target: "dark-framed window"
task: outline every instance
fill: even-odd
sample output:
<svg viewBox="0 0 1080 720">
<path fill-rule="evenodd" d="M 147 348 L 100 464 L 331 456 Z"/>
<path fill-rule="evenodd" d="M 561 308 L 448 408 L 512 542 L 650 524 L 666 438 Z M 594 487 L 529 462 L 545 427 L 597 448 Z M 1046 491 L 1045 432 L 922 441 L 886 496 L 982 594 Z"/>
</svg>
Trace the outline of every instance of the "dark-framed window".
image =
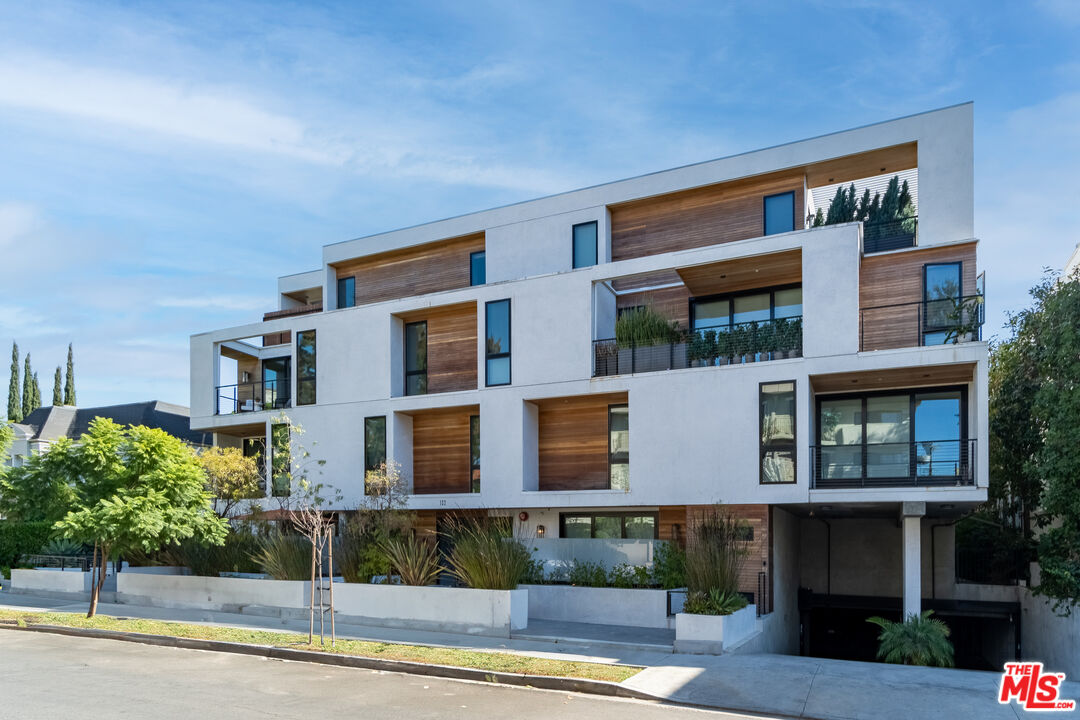
<svg viewBox="0 0 1080 720">
<path fill-rule="evenodd" d="M 373 495 L 365 482 L 368 472 L 379 471 L 387 459 L 386 444 L 386 416 L 373 416 L 364 418 L 364 449 L 365 495 Z"/>
<path fill-rule="evenodd" d="M 486 357 L 485 378 L 486 386 L 510 385 L 511 381 L 511 304 L 509 299 L 486 302 L 485 313 L 486 341 Z"/>
<path fill-rule="evenodd" d="M 690 320 L 692 330 L 714 329 L 722 331 L 736 325 L 752 322 L 767 322 L 785 318 L 797 318 L 802 316 L 802 284 L 791 284 L 750 291 L 692 298 L 690 302 Z"/>
<path fill-rule="evenodd" d="M 477 414 L 470 417 L 470 492 L 479 494 L 481 487 L 480 424 L 480 418 Z"/>
<path fill-rule="evenodd" d="M 828 480 L 954 477 L 965 475 L 968 459 L 967 386 L 944 386 L 818 396 L 817 401 L 817 442 L 820 454 L 818 477 Z"/>
<path fill-rule="evenodd" d="M 315 404 L 317 399 L 316 374 L 316 330 L 298 331 L 297 336 L 296 356 L 297 360 L 297 405 L 308 405 Z"/>
<path fill-rule="evenodd" d="M 659 521 L 657 512 L 640 512 L 636 511 L 618 512 L 574 512 L 560 513 L 560 538 L 638 539 L 659 539 Z"/>
<path fill-rule="evenodd" d="M 353 275 L 337 279 L 337 309 L 355 307 L 355 278 Z"/>
<path fill-rule="evenodd" d="M 759 384 L 760 461 L 759 470 L 759 480 L 760 484 L 796 483 L 796 381 L 764 382 Z"/>
<path fill-rule="evenodd" d="M 271 424 L 271 493 L 273 497 L 288 497 L 291 493 L 291 467 L 290 426 L 285 423 Z"/>
<path fill-rule="evenodd" d="M 629 490 L 629 412 L 627 404 L 613 404 L 608 406 L 609 451 L 608 455 L 609 473 L 609 488 L 614 489 Z"/>
<path fill-rule="evenodd" d="M 282 409 L 290 406 L 291 388 L 291 373 L 292 361 L 290 357 L 265 358 L 262 363 L 263 399 L 265 409 Z"/>
<path fill-rule="evenodd" d="M 793 190 L 788 192 L 765 196 L 763 200 L 763 215 L 764 235 L 768 235 L 794 231 L 795 227 L 795 194 Z"/>
<path fill-rule="evenodd" d="M 959 309 L 962 295 L 962 262 L 928 263 L 923 266 L 923 345 L 940 345 L 950 341 L 955 335 L 955 328 L 959 321 L 956 315 Z"/>
<path fill-rule="evenodd" d="M 404 324 L 404 358 L 405 380 L 405 395 L 415 395 L 426 394 L 428 390 L 427 363 L 427 325 L 426 320 Z"/>
<path fill-rule="evenodd" d="M 598 225 L 596 221 L 572 225 L 572 267 L 576 269 L 593 266 L 598 263 Z"/>
<path fill-rule="evenodd" d="M 258 480 L 258 486 L 260 493 L 265 496 L 266 490 L 266 473 L 265 454 L 266 444 L 265 437 L 256 437 L 254 438 L 244 438 L 242 442 L 242 452 L 244 457 L 250 457 L 254 459 L 259 477 Z"/>
<path fill-rule="evenodd" d="M 486 251 L 478 251 L 470 254 L 470 286 L 476 286 L 486 284 Z"/>
</svg>

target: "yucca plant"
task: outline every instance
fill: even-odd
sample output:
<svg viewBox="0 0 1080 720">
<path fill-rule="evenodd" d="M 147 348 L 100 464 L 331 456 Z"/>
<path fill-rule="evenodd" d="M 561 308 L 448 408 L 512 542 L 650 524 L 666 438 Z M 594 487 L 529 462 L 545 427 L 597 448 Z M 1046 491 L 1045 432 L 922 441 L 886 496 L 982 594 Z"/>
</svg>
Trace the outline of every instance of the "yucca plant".
<svg viewBox="0 0 1080 720">
<path fill-rule="evenodd" d="M 88 554 L 82 543 L 66 538 L 53 538 L 41 549 L 40 553 L 44 555 L 61 556 L 69 557 Z"/>
<path fill-rule="evenodd" d="M 927 666 L 954 667 L 954 649 L 949 637 L 951 633 L 945 622 L 931 618 L 933 610 L 927 610 L 918 615 L 911 615 L 903 622 L 895 622 L 876 616 L 866 620 L 880 627 L 878 657 L 888 663 Z"/>
<path fill-rule="evenodd" d="M 707 593 L 698 591 L 688 593 L 683 608 L 683 612 L 691 614 L 716 615 L 730 615 L 747 606 L 748 602 L 742 594 L 737 592 L 723 592 L 715 588 Z"/>
<path fill-rule="evenodd" d="M 453 519 L 448 522 L 447 535 L 452 547 L 446 559 L 451 574 L 469 588 L 503 590 L 515 589 L 529 569 L 531 553 L 520 540 L 510 535 L 498 522 Z"/>
<path fill-rule="evenodd" d="M 312 571 L 311 545 L 306 537 L 298 535 L 286 535 L 277 531 L 261 541 L 259 549 L 251 556 L 264 572 L 275 580 L 310 580 Z"/>
<path fill-rule="evenodd" d="M 425 586 L 434 584 L 437 580 L 440 572 L 438 553 L 434 544 L 409 534 L 403 537 L 393 538 L 383 542 L 379 546 L 394 572 L 400 577 L 402 584 L 413 586 Z"/>
</svg>

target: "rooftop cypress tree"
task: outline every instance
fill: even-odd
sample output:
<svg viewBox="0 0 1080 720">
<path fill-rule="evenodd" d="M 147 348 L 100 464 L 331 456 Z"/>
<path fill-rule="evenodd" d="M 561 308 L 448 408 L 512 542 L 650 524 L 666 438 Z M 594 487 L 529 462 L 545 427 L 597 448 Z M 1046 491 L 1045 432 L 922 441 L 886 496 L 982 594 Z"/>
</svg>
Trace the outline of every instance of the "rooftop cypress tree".
<svg viewBox="0 0 1080 720">
<path fill-rule="evenodd" d="M 58 406 L 63 405 L 62 382 L 62 374 L 60 366 L 57 366 L 55 371 L 54 380 L 52 404 L 54 406 Z"/>
<path fill-rule="evenodd" d="M 20 422 L 23 417 L 22 406 L 20 397 L 19 378 L 19 355 L 17 343 L 13 342 L 8 398 L 7 418 L 11 422 Z"/>
<path fill-rule="evenodd" d="M 42 403 L 40 384 L 39 384 L 38 378 L 36 370 L 33 374 L 32 392 L 33 408 L 35 410 L 41 407 Z"/>
<path fill-rule="evenodd" d="M 64 390 L 63 404 L 72 406 L 76 405 L 73 362 L 73 351 L 72 344 L 69 342 L 67 361 L 66 380 Z"/>
<path fill-rule="evenodd" d="M 24 418 L 33 410 L 33 379 L 30 352 L 24 357 L 24 363 L 22 387 L 22 414 Z"/>
</svg>

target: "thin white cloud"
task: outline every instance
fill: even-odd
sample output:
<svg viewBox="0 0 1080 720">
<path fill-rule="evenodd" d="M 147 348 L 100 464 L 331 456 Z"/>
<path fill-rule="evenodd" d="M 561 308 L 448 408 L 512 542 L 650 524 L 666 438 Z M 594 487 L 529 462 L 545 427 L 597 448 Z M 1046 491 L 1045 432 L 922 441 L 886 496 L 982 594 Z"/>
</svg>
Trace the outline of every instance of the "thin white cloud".
<svg viewBox="0 0 1080 720">
<path fill-rule="evenodd" d="M 268 298 L 263 296 L 216 295 L 214 296 L 167 297 L 156 301 L 156 305 L 163 308 L 192 309 L 208 309 L 224 311 L 243 311 L 266 310 L 268 306 Z"/>
<path fill-rule="evenodd" d="M 4 248 L 27 236 L 38 224 L 37 212 L 30 206 L 21 203 L 9 202 L 0 202 L 0 248 Z"/>
</svg>

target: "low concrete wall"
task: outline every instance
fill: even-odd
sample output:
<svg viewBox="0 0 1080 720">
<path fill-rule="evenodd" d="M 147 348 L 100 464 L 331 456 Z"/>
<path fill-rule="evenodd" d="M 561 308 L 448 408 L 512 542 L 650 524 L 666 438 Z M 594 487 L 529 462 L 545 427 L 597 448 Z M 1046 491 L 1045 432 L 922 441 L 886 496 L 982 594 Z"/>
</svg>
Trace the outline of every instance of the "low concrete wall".
<svg viewBox="0 0 1080 720">
<path fill-rule="evenodd" d="M 431 586 L 427 587 L 359 584 L 334 584 L 334 608 L 342 621 L 371 625 L 508 637 L 512 631 L 527 627 L 530 603 L 529 591 L 524 588 L 506 591 Z"/>
<path fill-rule="evenodd" d="M 720 654 L 726 651 L 730 651 L 750 638 L 760 631 L 755 605 L 748 606 L 730 615 L 699 615 L 683 613 L 676 614 L 676 637 L 674 647 L 676 653 L 705 654 Z"/>
<path fill-rule="evenodd" d="M 1054 613 L 1052 604 L 1043 596 L 1035 596 L 1026 587 L 1021 590 L 1022 614 L 1022 659 L 1043 662 L 1047 672 L 1065 672 L 1068 680 L 1080 679 L 1080 612 L 1074 610 L 1070 616 L 1064 617 Z M 1037 562 L 1031 564 L 1031 584 L 1036 585 L 1041 581 L 1041 570 Z"/>
<path fill-rule="evenodd" d="M 529 594 L 528 607 L 529 617 L 537 619 L 660 628 L 675 628 L 674 616 L 667 615 L 667 590 L 650 589 L 595 588 L 558 585 L 526 585 Z"/>
<path fill-rule="evenodd" d="M 265 607 L 299 609 L 306 607 L 309 594 L 309 583 L 301 581 L 281 581 L 194 576 L 147 574 L 123 572 L 117 576 L 117 599 L 119 603 L 146 605 L 168 608 L 192 608 L 231 612 L 240 612 L 249 607 Z"/>
<path fill-rule="evenodd" d="M 90 590 L 90 573 L 76 570 L 14 569 L 11 572 L 10 591 L 16 593 L 33 594 L 48 597 L 64 597 L 83 598 L 88 597 Z"/>
<path fill-rule="evenodd" d="M 125 564 L 122 572 L 127 573 L 158 575 L 192 575 L 190 568 L 179 566 L 138 566 L 130 567 Z"/>
</svg>

